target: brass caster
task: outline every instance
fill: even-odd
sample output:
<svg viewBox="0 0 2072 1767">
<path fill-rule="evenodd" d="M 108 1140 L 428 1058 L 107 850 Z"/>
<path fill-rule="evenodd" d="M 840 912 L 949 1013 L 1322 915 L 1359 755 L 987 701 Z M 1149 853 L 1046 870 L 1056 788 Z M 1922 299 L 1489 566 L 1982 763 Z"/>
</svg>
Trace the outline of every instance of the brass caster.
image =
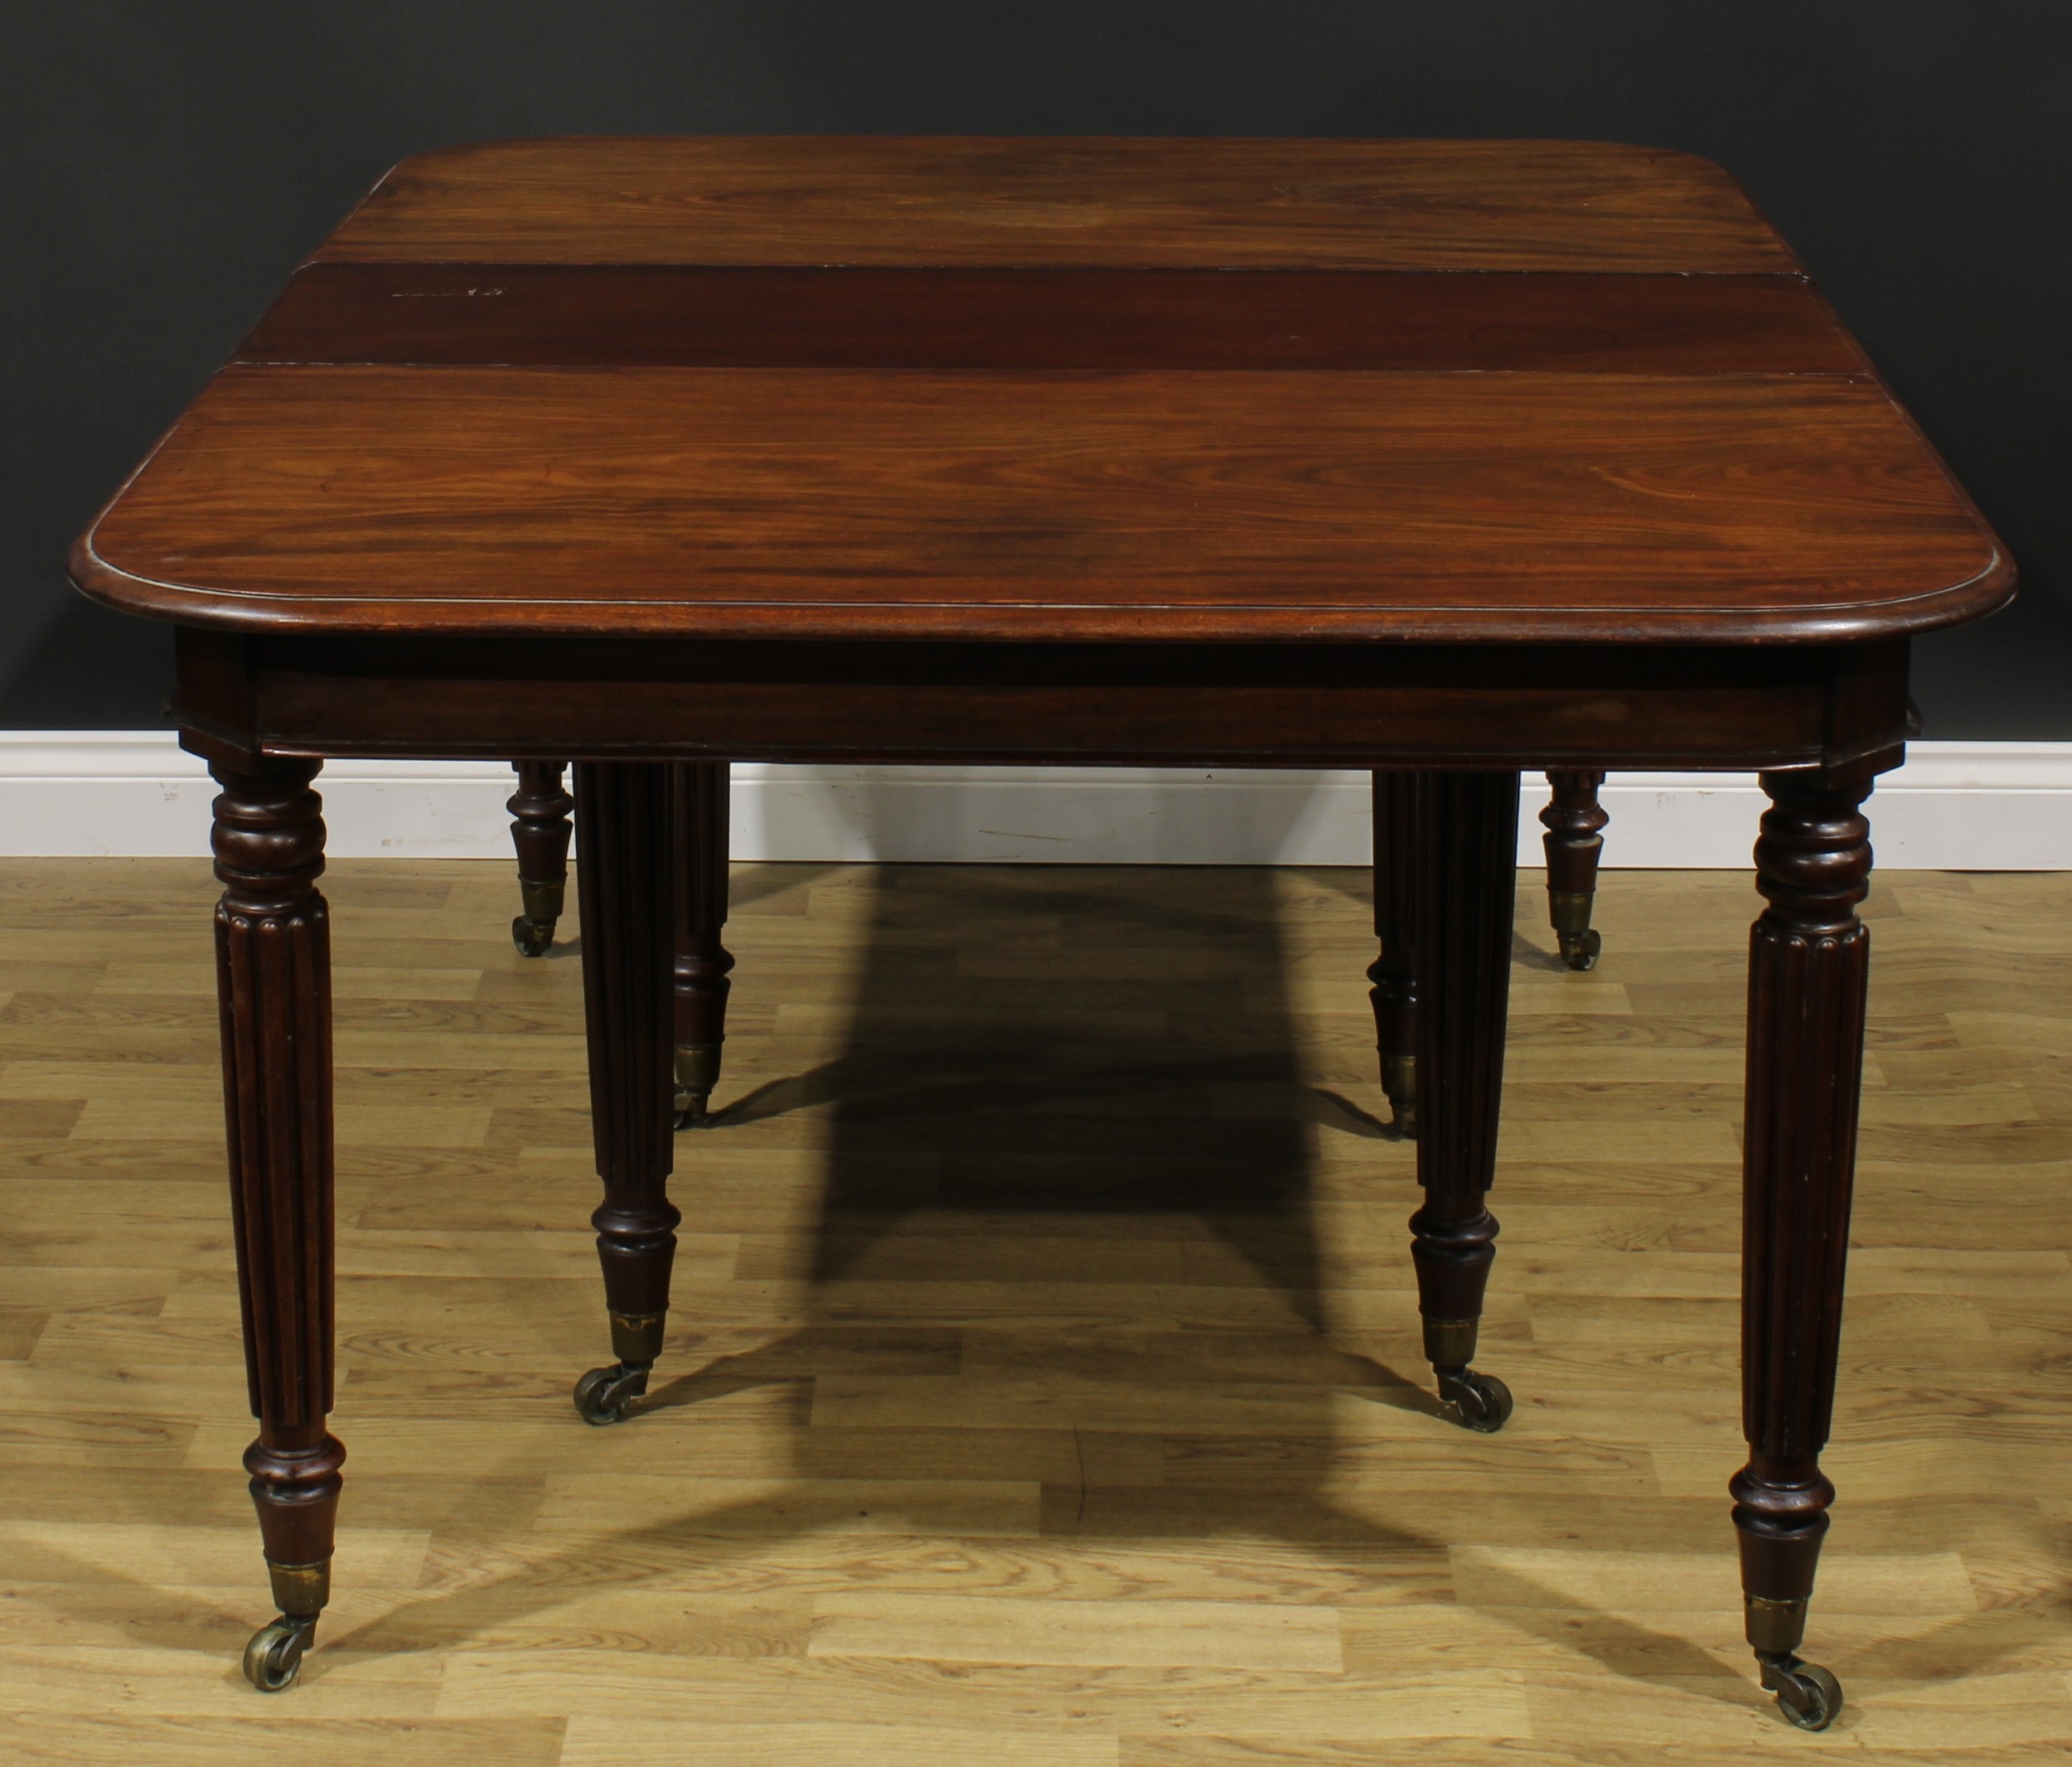
<svg viewBox="0 0 2072 1767">
<path fill-rule="evenodd" d="M 1456 1419 L 1465 1427 L 1480 1433 L 1496 1433 L 1512 1416 L 1515 1402 L 1508 1388 L 1499 1378 L 1470 1368 L 1438 1373 L 1440 1398 L 1455 1406 Z"/>
<path fill-rule="evenodd" d="M 276 1692 L 286 1689 L 297 1679 L 304 1654 L 313 1638 L 317 1616 L 294 1617 L 283 1615 L 258 1630 L 246 1645 L 242 1661 L 243 1672 L 249 1682 L 260 1692 Z"/>
<path fill-rule="evenodd" d="M 1392 1108 L 1392 1128 L 1406 1139 L 1416 1139 L 1416 1116 L 1417 1091 L 1415 1056 L 1383 1053 L 1381 1058 L 1382 1088 Z"/>
<path fill-rule="evenodd" d="M 708 1105 L 721 1071 L 723 1043 L 717 1041 L 707 1043 L 676 1045 L 674 1055 L 674 1083 L 675 1126 L 678 1130 L 706 1126 L 711 1121 Z"/>
<path fill-rule="evenodd" d="M 1561 959 L 1569 969 L 1579 971 L 1588 971 L 1595 966 L 1601 948 L 1601 937 L 1595 928 L 1587 928 L 1579 932 L 1556 932 Z"/>
<path fill-rule="evenodd" d="M 511 934 L 515 946 L 520 955 L 529 957 L 538 957 L 545 955 L 552 945 L 555 923 L 534 922 L 521 915 L 513 919 Z"/>
<path fill-rule="evenodd" d="M 1762 1686 L 1775 1693 L 1779 1709 L 1790 1723 L 1801 1729 L 1817 1731 L 1828 1728 L 1843 1708 L 1843 1693 L 1836 1678 L 1826 1668 L 1802 1661 L 1795 1654 L 1787 1653 L 1777 1658 L 1759 1656 Z"/>
<path fill-rule="evenodd" d="M 588 1371 L 577 1382 L 574 1393 L 574 1406 L 585 1421 L 598 1427 L 624 1421 L 629 1402 L 646 1392 L 649 1372 L 646 1368 L 627 1368 L 619 1363 Z"/>
</svg>

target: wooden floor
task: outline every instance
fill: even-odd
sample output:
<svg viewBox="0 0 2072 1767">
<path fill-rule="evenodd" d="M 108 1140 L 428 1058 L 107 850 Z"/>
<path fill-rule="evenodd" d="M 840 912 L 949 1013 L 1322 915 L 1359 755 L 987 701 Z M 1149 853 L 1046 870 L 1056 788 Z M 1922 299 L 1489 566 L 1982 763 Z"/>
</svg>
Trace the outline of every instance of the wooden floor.
<svg viewBox="0 0 2072 1767">
<path fill-rule="evenodd" d="M 1536 875 L 1523 880 L 1486 1365 L 1519 1397 L 1504 1434 L 1466 1434 L 1426 1397 L 1406 1244 L 1413 1149 L 1384 1134 L 1363 972 L 1372 946 L 1360 872 L 739 867 L 729 942 L 739 957 L 719 1126 L 679 1139 L 684 1229 L 670 1350 L 651 1408 L 617 1430 L 583 1426 L 567 1389 L 603 1352 L 575 954 L 516 957 L 505 867 L 370 861 L 336 865 L 341 1225 L 339 1431 L 350 1451 L 335 1603 L 299 1687 L 269 1700 L 239 1678 L 236 1655 L 268 1608 L 239 1456 L 249 1436 L 224 1189 L 205 869 L 112 859 L 0 864 L 0 1759 L 3 1760 L 816 1767 L 1280 1767 L 1297 1763 L 1700 1764 L 1818 1758 L 1941 1763 L 2064 1758 L 2072 1719 L 2072 877 L 1891 874 L 1878 883 L 1864 1155 L 1832 1475 L 1840 1489 L 1808 1647 L 1847 1687 L 1845 1720 L 1824 1737 L 1789 1731 L 1756 1687 L 1742 1643 L 1725 1481 L 1740 1460 L 1736 1363 L 1740 1017 L 1750 885 L 1731 874 L 1611 874 L 1600 903 L 1606 955 L 1586 977 L 1554 966 Z"/>
</svg>

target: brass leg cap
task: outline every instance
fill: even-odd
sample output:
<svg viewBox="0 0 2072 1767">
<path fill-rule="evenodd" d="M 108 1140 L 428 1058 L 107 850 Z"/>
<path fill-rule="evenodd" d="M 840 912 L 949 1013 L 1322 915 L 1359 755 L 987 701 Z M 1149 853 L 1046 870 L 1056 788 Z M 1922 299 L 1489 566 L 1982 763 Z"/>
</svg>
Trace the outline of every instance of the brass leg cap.
<svg viewBox="0 0 2072 1767">
<path fill-rule="evenodd" d="M 720 1073 L 723 1046 L 722 1043 L 676 1046 L 675 1052 L 675 1126 L 679 1130 L 706 1125 L 709 1121 L 709 1101 Z"/>
<path fill-rule="evenodd" d="M 327 1558 L 308 1564 L 284 1564 L 267 1561 L 271 1591 L 274 1601 L 283 1615 L 308 1617 L 312 1622 L 329 1602 L 332 1561 Z"/>
<path fill-rule="evenodd" d="M 1767 1660 L 1779 1660 L 1794 1654 L 1804 1637 L 1809 1598 L 1770 1598 L 1752 1594 L 1744 1595 L 1745 1634 L 1750 1645 L 1758 1656 Z"/>
<path fill-rule="evenodd" d="M 530 881 L 520 879 L 520 889 L 523 917 L 528 920 L 545 926 L 549 933 L 564 910 L 565 886 L 563 881 Z"/>
<path fill-rule="evenodd" d="M 1382 1085 L 1392 1107 L 1392 1126 L 1408 1139 L 1416 1139 L 1417 1095 L 1416 1057 L 1384 1054 L 1382 1058 Z"/>
<path fill-rule="evenodd" d="M 1479 1339 L 1479 1318 L 1448 1319 L 1430 1315 L 1420 1315 L 1425 1357 L 1443 1379 L 1445 1371 L 1464 1369 L 1474 1361 Z"/>
<path fill-rule="evenodd" d="M 666 1312 L 636 1315 L 608 1311 L 614 1358 L 622 1367 L 646 1369 L 660 1358 L 665 1343 L 667 1315 Z"/>
</svg>

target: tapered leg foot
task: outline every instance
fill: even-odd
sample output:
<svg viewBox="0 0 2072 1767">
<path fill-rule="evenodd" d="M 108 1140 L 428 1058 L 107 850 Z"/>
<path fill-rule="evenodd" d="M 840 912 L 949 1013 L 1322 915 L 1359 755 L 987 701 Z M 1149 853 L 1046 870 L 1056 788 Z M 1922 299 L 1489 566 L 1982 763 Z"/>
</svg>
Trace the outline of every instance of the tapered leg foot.
<svg viewBox="0 0 2072 1767">
<path fill-rule="evenodd" d="M 1462 1425 L 1484 1433 L 1499 1429 L 1512 1414 L 1512 1397 L 1502 1382 L 1471 1367 L 1498 1226 L 1484 1201 L 1493 1179 L 1505 1036 L 1514 894 L 1518 785 L 1515 772 L 1434 772 L 1417 776 L 1411 847 L 1417 935 L 1418 1176 L 1426 1199 L 1411 1221 L 1425 1344 L 1439 1391 Z"/>
<path fill-rule="evenodd" d="M 1758 887 L 1768 904 L 1751 930 L 1744 1141 L 1743 1397 L 1749 1462 L 1729 1484 L 1740 1550 L 1748 1643 L 1784 1717 L 1802 1728 L 1823 1729 L 1842 1708 L 1842 1692 L 1829 1672 L 1798 1657 L 1833 1489 L 1818 1464 L 1830 1428 L 1838 1348 L 1862 1057 L 1869 937 L 1855 909 L 1867 891 L 1871 859 L 1867 822 L 1860 812 L 1871 777 L 1860 769 L 1763 775 L 1770 804 L 1755 850 Z"/>
<path fill-rule="evenodd" d="M 1417 878 L 1415 867 L 1416 825 L 1419 773 L 1377 771 L 1372 774 L 1374 917 L 1380 955 L 1368 970 L 1382 1087 L 1391 1106 L 1392 1126 L 1408 1139 L 1417 1135 Z"/>
<path fill-rule="evenodd" d="M 729 905 L 729 765 L 724 762 L 683 763 L 672 768 L 679 884 L 675 938 L 674 985 L 675 1048 L 675 1126 L 679 1130 L 704 1126 L 710 1121 L 709 1101 L 720 1075 L 729 978 L 735 960 L 720 942 Z"/>
<path fill-rule="evenodd" d="M 604 1282 L 615 1362 L 585 1375 L 574 1390 L 577 1411 L 593 1425 L 619 1421 L 643 1392 L 663 1343 L 679 1213 L 666 1197 L 672 1163 L 672 936 L 679 888 L 671 768 L 661 764 L 577 764 L 577 833 L 583 888 L 579 892 L 593 1136 L 605 1200 L 592 1217 Z"/>
<path fill-rule="evenodd" d="M 549 762 L 513 762 L 520 783 L 506 806 L 513 818 L 512 832 L 520 877 L 521 913 L 512 922 L 513 943 L 522 956 L 543 956 L 551 946 L 565 898 L 566 860 L 571 836 L 573 800 L 562 787 L 563 763 Z"/>
<path fill-rule="evenodd" d="M 1590 925 L 1604 828 L 1610 820 L 1598 801 L 1605 772 L 1594 770 L 1553 770 L 1547 774 L 1554 795 L 1539 816 L 1547 830 L 1543 843 L 1547 859 L 1550 917 L 1563 963 L 1574 971 L 1594 969 L 1601 949 L 1601 937 Z"/>
<path fill-rule="evenodd" d="M 1512 1416 L 1514 1401 L 1506 1383 L 1472 1367 L 1498 1224 L 1485 1209 L 1472 1218 L 1452 1217 L 1428 1205 L 1412 1217 L 1413 1251 L 1419 1285 L 1425 1353 L 1433 1368 L 1437 1396 L 1451 1407 L 1454 1421 L 1479 1433 L 1495 1433 Z"/>
</svg>

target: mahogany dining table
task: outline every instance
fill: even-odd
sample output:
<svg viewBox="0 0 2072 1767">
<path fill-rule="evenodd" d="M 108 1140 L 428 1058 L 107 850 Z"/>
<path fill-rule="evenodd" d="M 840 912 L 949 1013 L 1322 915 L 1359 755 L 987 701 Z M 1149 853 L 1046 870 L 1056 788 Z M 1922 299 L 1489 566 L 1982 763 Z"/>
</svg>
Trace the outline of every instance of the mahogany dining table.
<svg viewBox="0 0 2072 1767">
<path fill-rule="evenodd" d="M 1486 1208 L 1498 1138 L 1521 769 L 1755 769 L 1769 800 L 1755 849 L 1746 1054 L 1742 1361 L 1746 1464 L 1730 1482 L 1750 1644 L 1786 1716 L 1818 1729 L 1841 1704 L 1833 1676 L 1798 1655 L 1832 1488 L 1820 1468 L 1835 1382 L 1863 1042 L 1871 787 L 1905 755 L 1910 638 L 1992 612 L 2014 591 L 2006 553 L 1779 235 L 1720 167 L 1676 151 L 1566 141 L 596 137 L 462 145 L 406 159 L 351 212 L 73 549 L 73 580 L 94 598 L 175 626 L 181 741 L 211 766 L 228 1159 L 255 1440 L 245 1457 L 278 1612 L 244 1656 L 259 1688 L 293 1681 L 327 1600 L 344 1450 L 327 1430 L 333 1369 L 332 1119 L 320 764 L 332 756 L 573 759 L 600 1256 L 614 1354 L 578 1392 L 593 1422 L 626 1416 L 662 1348 L 673 1249 L 670 919 L 699 838 L 685 821 L 684 777 L 729 760 L 1372 768 L 1390 918 L 1376 980 L 1415 987 L 1418 1208 L 1410 1223 L 1426 1355 L 1456 1421 L 1498 1427 L 1510 1396 L 1472 1361 L 1498 1225 Z"/>
</svg>

